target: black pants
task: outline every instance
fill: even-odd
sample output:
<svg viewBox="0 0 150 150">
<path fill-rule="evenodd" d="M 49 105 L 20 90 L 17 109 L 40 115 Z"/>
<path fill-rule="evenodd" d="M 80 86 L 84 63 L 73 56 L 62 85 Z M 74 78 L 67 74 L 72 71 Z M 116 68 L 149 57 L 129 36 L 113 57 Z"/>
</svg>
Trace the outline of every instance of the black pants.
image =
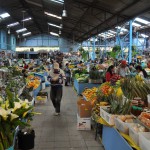
<svg viewBox="0 0 150 150">
<path fill-rule="evenodd" d="M 66 77 L 65 85 L 66 87 L 69 83 L 70 85 L 70 77 Z"/>
<path fill-rule="evenodd" d="M 51 86 L 50 97 L 51 99 L 56 112 L 56 113 L 60 113 L 60 105 L 62 97 L 63 89 L 63 87 L 61 86 Z"/>
</svg>

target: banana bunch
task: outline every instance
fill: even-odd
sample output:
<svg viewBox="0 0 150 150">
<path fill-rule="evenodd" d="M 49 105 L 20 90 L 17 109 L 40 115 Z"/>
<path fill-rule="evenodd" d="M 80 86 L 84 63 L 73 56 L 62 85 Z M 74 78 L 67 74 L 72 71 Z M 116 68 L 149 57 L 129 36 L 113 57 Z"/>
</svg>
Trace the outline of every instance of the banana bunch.
<svg viewBox="0 0 150 150">
<path fill-rule="evenodd" d="M 100 116 L 100 106 L 107 106 L 108 104 L 108 102 L 102 102 L 95 104 L 95 105 L 92 110 L 92 112 L 99 116 Z"/>
</svg>

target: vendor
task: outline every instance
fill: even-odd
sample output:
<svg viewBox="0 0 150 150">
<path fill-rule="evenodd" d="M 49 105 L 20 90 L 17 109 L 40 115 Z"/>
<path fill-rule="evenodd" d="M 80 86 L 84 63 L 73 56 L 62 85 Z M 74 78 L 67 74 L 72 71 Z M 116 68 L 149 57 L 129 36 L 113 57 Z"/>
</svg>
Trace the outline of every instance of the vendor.
<svg viewBox="0 0 150 150">
<path fill-rule="evenodd" d="M 126 60 L 122 60 L 120 65 L 119 66 L 117 70 L 117 75 L 118 73 L 121 77 L 125 77 L 128 73 L 129 75 L 130 71 L 128 67 L 127 68 L 127 64 Z"/>
<path fill-rule="evenodd" d="M 28 69 L 29 66 L 27 65 L 25 61 L 23 61 L 23 67 L 24 69 Z"/>
<path fill-rule="evenodd" d="M 69 63 L 66 63 L 66 66 L 64 70 L 66 78 L 65 85 L 66 86 L 68 86 L 70 83 L 71 76 L 71 72 L 69 68 Z"/>
<path fill-rule="evenodd" d="M 147 72 L 143 69 L 142 68 L 139 64 L 138 66 L 135 67 L 137 68 L 135 68 L 139 76 L 141 76 L 143 78 L 147 78 L 148 77 Z"/>
<path fill-rule="evenodd" d="M 115 67 L 112 65 L 110 67 L 109 65 L 109 69 L 108 67 L 105 77 L 106 77 L 106 82 L 110 82 L 110 81 L 113 76 Z"/>
</svg>

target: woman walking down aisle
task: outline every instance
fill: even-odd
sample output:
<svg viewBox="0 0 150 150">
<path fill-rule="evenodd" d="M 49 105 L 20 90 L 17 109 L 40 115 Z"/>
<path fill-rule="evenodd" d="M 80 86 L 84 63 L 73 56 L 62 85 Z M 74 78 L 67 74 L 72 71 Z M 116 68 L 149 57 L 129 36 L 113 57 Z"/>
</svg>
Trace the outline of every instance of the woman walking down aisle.
<svg viewBox="0 0 150 150">
<path fill-rule="evenodd" d="M 35 141 L 35 146 L 34 150 L 104 150 L 104 149 L 99 139 L 95 140 L 95 133 L 93 130 L 89 131 L 89 130 L 85 131 L 81 131 L 77 130 L 77 102 L 78 98 L 76 93 L 72 87 L 68 85 L 68 87 L 64 86 L 63 89 L 63 95 L 61 103 L 61 113 L 64 114 L 57 117 L 52 115 L 53 113 L 53 108 L 52 104 L 50 100 L 44 105 L 38 105 L 34 108 L 36 112 L 40 112 L 43 114 L 39 115 L 35 115 L 33 121 L 31 122 L 36 134 Z M 49 92 L 50 88 L 48 87 L 43 91 L 48 92 Z"/>
<path fill-rule="evenodd" d="M 59 68 L 59 64 L 58 63 L 54 63 L 54 67 L 53 68 L 50 72 L 48 78 L 49 82 L 50 80 L 51 86 L 50 97 L 52 101 L 53 105 L 55 109 L 55 114 L 53 114 L 57 116 L 60 115 L 60 106 L 63 93 L 63 79 L 67 79 L 65 77 L 64 71 Z"/>
</svg>

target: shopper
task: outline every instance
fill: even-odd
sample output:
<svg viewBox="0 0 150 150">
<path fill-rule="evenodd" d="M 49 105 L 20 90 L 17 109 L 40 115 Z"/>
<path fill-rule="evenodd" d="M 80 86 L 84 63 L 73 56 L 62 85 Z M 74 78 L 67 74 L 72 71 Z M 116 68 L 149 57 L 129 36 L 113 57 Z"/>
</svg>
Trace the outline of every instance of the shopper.
<svg viewBox="0 0 150 150">
<path fill-rule="evenodd" d="M 51 86 L 50 97 L 52 101 L 53 105 L 55 109 L 55 114 L 53 114 L 57 116 L 60 115 L 60 107 L 63 91 L 63 79 L 66 79 L 64 74 L 63 69 L 62 71 L 59 67 L 59 64 L 58 63 L 54 63 L 53 68 L 50 72 L 48 78 L 49 82 L 50 80 Z"/>
<path fill-rule="evenodd" d="M 130 63 L 129 65 L 129 69 L 131 73 L 134 73 L 136 70 L 133 63 Z"/>
<path fill-rule="evenodd" d="M 137 68 L 135 68 L 139 76 L 141 76 L 143 78 L 147 78 L 148 77 L 147 72 L 143 69 L 142 68 L 139 64 L 138 66 L 135 67 Z"/>
<path fill-rule="evenodd" d="M 147 68 L 149 68 L 150 70 L 150 60 L 148 60 L 147 64 Z"/>
<path fill-rule="evenodd" d="M 120 65 L 119 66 L 117 70 L 117 74 L 118 74 L 122 77 L 124 77 L 130 73 L 130 71 L 128 67 L 127 68 L 127 64 L 126 60 L 122 60 Z"/>
<path fill-rule="evenodd" d="M 23 67 L 24 69 L 28 69 L 28 66 L 24 60 L 23 62 Z"/>
<path fill-rule="evenodd" d="M 110 81 L 113 76 L 115 67 L 112 65 L 110 67 L 109 65 L 109 69 L 108 67 L 105 77 L 106 77 L 106 82 L 110 82 Z"/>
<path fill-rule="evenodd" d="M 64 68 L 66 78 L 65 85 L 66 86 L 68 86 L 70 84 L 71 72 L 69 68 L 69 63 L 66 63 L 66 65 L 65 70 Z"/>
</svg>

